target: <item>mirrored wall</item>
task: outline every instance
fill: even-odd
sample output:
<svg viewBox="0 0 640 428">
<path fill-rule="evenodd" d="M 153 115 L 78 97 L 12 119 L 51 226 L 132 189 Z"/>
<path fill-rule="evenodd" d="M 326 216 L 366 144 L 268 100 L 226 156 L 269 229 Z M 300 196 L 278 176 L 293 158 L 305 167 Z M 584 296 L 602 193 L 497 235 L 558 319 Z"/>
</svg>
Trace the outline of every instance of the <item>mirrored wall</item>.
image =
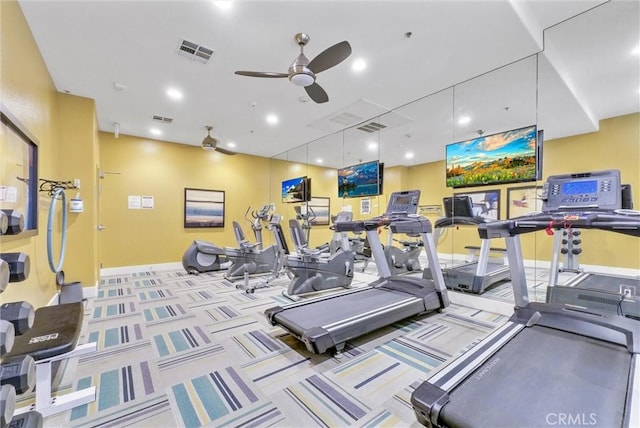
<svg viewBox="0 0 640 428">
<path fill-rule="evenodd" d="M 540 192 L 543 178 L 550 174 L 538 168 L 538 176 L 524 178 L 513 171 L 513 177 L 487 178 L 489 184 L 454 187 L 447 186 L 447 170 L 457 167 L 466 168 L 469 174 L 490 164 L 516 171 L 514 165 L 522 159 L 502 147 L 505 142 L 502 133 L 513 130 L 529 131 L 528 141 L 534 146 L 544 140 L 544 125 L 554 126 L 564 106 L 541 102 L 540 90 L 553 91 L 558 74 L 550 69 L 548 59 L 542 51 L 441 91 L 421 97 L 405 105 L 378 113 L 343 129 L 274 157 L 271 162 L 271 189 L 280 189 L 282 181 L 301 176 L 311 178 L 312 206 L 328 204 L 330 216 L 342 211 L 351 211 L 354 219 L 369 218 L 383 214 L 390 194 L 395 191 L 417 189 L 421 192 L 419 212 L 434 223 L 445 215 L 443 199 L 462 195 L 470 198 L 474 215 L 490 220 L 501 220 L 539 211 L 541 207 Z M 436 231 L 437 247 L 442 266 L 449 267 L 472 260 L 481 243 L 475 226 L 454 225 Z M 549 265 L 552 255 L 553 239 L 537 233 L 521 236 L 524 258 L 530 261 L 530 299 L 544 300 Z M 345 196 L 340 192 L 339 170 L 373 161 L 378 161 L 383 167 L 381 194 L 375 196 Z M 566 39 L 577 28 L 570 20 L 552 29 L 546 37 L 548 44 Z M 330 240 L 332 233 L 327 222 L 321 222 L 311 230 L 310 246 L 319 245 Z M 474 145 L 482 144 L 486 150 L 467 154 L 469 158 L 465 164 L 456 164 L 454 153 L 448 153 L 447 146 L 464 142 L 456 150 L 469 152 Z M 387 230 L 380 230 L 382 244 L 406 248 L 411 237 L 390 237 Z M 491 242 L 490 260 L 495 263 L 505 263 L 504 242 Z M 287 219 L 296 217 L 293 205 L 281 203 L 281 194 L 270 196 L 277 203 L 277 211 Z M 487 294 L 508 302 L 513 300 L 509 291 L 487 289 Z M 539 168 L 544 159 L 541 151 L 534 147 L 532 154 Z M 607 12 L 603 9 L 588 12 L 594 14 Z M 572 172 L 570 163 L 565 172 Z M 578 26 L 583 33 L 586 27 Z"/>
</svg>

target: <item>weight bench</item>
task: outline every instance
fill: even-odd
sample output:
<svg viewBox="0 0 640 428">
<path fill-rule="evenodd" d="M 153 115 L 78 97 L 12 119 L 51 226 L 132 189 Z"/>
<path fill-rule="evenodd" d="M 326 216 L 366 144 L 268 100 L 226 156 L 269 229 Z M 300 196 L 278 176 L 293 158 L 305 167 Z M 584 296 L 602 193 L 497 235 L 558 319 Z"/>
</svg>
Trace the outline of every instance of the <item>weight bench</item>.
<svg viewBox="0 0 640 428">
<path fill-rule="evenodd" d="M 36 381 L 35 400 L 33 404 L 16 410 L 15 415 L 19 415 L 34 410 L 41 413 L 44 417 L 64 411 L 96 400 L 96 390 L 95 386 L 70 393 L 53 397 L 51 393 L 52 385 L 52 363 L 70 358 L 77 357 L 94 352 L 97 347 L 95 342 L 76 346 L 82 327 L 84 308 L 82 301 L 39 308 L 35 312 L 34 324 L 26 333 L 15 337 L 12 350 L 3 356 L 3 360 L 9 361 L 28 354 L 35 361 Z"/>
</svg>

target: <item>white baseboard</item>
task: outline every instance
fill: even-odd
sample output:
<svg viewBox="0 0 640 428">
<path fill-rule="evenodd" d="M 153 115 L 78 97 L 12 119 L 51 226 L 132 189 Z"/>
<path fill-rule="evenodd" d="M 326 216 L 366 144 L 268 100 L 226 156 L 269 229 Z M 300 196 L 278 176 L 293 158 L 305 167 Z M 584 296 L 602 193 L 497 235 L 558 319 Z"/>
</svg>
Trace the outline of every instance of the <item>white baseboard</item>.
<svg viewBox="0 0 640 428">
<path fill-rule="evenodd" d="M 168 262 L 170 263 L 152 264 L 131 266 L 127 266 L 108 268 L 104 268 L 100 270 L 100 277 L 107 276 L 129 274 L 139 272 L 160 271 L 173 270 L 184 269 L 181 262 Z"/>
</svg>

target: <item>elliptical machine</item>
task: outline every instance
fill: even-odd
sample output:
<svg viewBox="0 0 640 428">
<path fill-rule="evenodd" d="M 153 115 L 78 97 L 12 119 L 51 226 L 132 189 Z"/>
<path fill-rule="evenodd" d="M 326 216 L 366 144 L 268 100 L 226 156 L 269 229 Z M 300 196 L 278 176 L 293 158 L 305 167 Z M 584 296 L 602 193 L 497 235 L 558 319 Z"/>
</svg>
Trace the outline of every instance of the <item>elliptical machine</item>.
<svg viewBox="0 0 640 428">
<path fill-rule="evenodd" d="M 282 293 L 287 297 L 342 287 L 349 287 L 352 281 L 355 256 L 349 245 L 349 240 L 346 232 L 334 232 L 334 237 L 333 241 L 337 241 L 336 237 L 340 238 L 341 247 L 332 254 L 316 249 L 309 248 L 303 228 L 297 220 L 291 219 L 289 223 L 292 239 L 296 248 L 296 252 L 287 258 L 287 266 L 293 277 L 287 291 Z M 332 227 L 335 231 L 335 225 L 339 223 L 352 220 L 352 212 L 341 212 L 336 217 Z"/>
<path fill-rule="evenodd" d="M 274 267 L 278 261 L 280 251 L 277 244 L 264 248 L 262 238 L 263 221 L 269 221 L 275 208 L 273 203 L 262 206 L 261 210 L 251 212 L 253 221 L 247 217 L 250 206 L 245 214 L 245 219 L 250 223 L 256 239 L 253 243 L 248 241 L 239 223 L 234 220 L 233 225 L 234 233 L 238 244 L 238 248 L 225 247 L 224 251 L 231 263 L 225 274 L 226 279 L 232 279 L 243 278 L 247 275 L 262 274 L 272 272 Z"/>
<path fill-rule="evenodd" d="M 188 274 L 196 274 L 213 271 L 217 271 L 228 267 L 228 259 L 223 248 L 217 246 L 209 242 L 201 240 L 195 240 L 187 249 L 183 255 L 182 262 L 184 268 Z"/>
</svg>

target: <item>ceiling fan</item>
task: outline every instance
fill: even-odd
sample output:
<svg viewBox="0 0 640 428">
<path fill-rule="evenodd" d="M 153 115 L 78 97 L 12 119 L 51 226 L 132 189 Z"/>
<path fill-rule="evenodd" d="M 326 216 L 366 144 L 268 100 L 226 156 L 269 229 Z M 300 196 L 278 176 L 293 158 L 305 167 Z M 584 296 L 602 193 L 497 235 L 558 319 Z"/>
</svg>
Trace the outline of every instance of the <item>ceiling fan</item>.
<svg viewBox="0 0 640 428">
<path fill-rule="evenodd" d="M 304 87 L 307 93 L 312 100 L 317 103 L 323 103 L 328 101 L 328 96 L 324 89 L 316 83 L 316 75 L 321 72 L 337 65 L 346 59 L 352 52 L 350 44 L 345 40 L 328 48 L 319 54 L 311 62 L 304 54 L 303 49 L 310 39 L 309 35 L 302 33 L 295 34 L 295 39 L 300 48 L 300 53 L 293 63 L 289 66 L 288 73 L 244 71 L 235 71 L 235 74 L 244 76 L 255 77 L 278 78 L 288 77 L 291 82 L 295 85 Z"/>
<path fill-rule="evenodd" d="M 211 151 L 216 151 L 223 154 L 228 155 L 235 155 L 236 153 L 217 146 L 219 141 L 211 136 L 210 133 L 213 128 L 212 126 L 206 126 L 207 132 L 208 130 L 208 134 L 202 141 L 201 145 L 204 150 Z"/>
</svg>

